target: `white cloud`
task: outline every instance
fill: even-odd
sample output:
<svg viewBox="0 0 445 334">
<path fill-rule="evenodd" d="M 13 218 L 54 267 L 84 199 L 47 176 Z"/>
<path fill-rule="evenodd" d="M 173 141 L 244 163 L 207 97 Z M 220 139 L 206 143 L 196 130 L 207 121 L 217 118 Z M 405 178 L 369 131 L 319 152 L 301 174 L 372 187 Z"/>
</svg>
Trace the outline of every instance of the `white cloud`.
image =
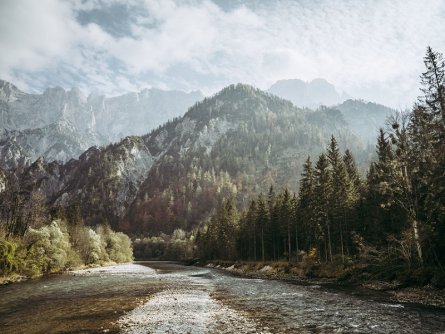
<svg viewBox="0 0 445 334">
<path fill-rule="evenodd" d="M 0 43 L 2 51 L 0 54 L 0 73 L 3 75 L 11 75 L 11 70 L 18 69 L 25 71 L 33 71 L 50 65 L 53 59 L 67 56 L 66 52 L 71 48 L 70 41 L 71 22 L 64 20 L 65 16 L 70 15 L 70 8 L 62 3 L 58 2 L 45 0 L 41 1 L 23 1 L 7 0 L 1 2 L 0 13 Z"/>
<path fill-rule="evenodd" d="M 224 10 L 210 0 L 194 1 L 153 0 L 75 1 L 65 2 L 59 1 L 5 0 L 0 5 L 0 76 L 14 82 L 23 82 L 31 88 L 42 84 L 42 76 L 56 68 L 63 68 L 65 77 L 71 75 L 72 82 L 63 78 L 63 83 L 111 93 L 153 85 L 179 89 L 201 89 L 210 94 L 228 83 L 239 82 L 250 83 L 265 89 L 275 81 L 284 78 L 300 78 L 306 80 L 323 77 L 355 96 L 396 106 L 406 106 L 415 100 L 425 47 L 429 45 L 440 51 L 445 51 L 445 37 L 440 27 L 445 15 L 445 4 L 440 0 L 430 0 L 427 4 L 414 0 L 315 1 L 311 2 L 281 1 L 256 3 L 255 8 L 246 4 L 231 10 Z M 132 13 L 127 23 L 132 34 L 118 38 L 107 31 L 106 23 L 95 21 L 82 25 L 77 21 L 78 11 L 99 11 L 111 4 L 121 4 Z M 55 76 L 49 76 L 46 85 L 50 85 Z"/>
</svg>

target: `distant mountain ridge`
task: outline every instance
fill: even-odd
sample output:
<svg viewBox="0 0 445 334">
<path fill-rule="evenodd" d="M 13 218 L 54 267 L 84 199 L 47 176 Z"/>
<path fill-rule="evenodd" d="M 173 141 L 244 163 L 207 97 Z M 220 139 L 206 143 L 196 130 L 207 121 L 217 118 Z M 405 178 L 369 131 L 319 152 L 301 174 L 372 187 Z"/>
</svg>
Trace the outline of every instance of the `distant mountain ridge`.
<svg viewBox="0 0 445 334">
<path fill-rule="evenodd" d="M 298 79 L 294 79 L 280 80 L 273 84 L 268 90 L 268 92 L 290 101 L 295 105 L 299 107 L 307 107 L 313 109 L 315 109 L 322 105 L 327 106 L 335 105 L 341 103 L 346 100 L 352 98 L 345 93 L 340 94 L 333 85 L 324 79 L 318 78 L 308 82 Z"/>
<path fill-rule="evenodd" d="M 395 114 L 396 110 L 377 103 L 362 101 L 364 100 L 347 100 L 342 103 L 333 107 L 341 111 L 351 130 L 360 137 L 365 143 L 372 144 L 376 142 L 376 139 L 379 128 L 385 128 L 388 117 Z"/>
<path fill-rule="evenodd" d="M 28 94 L 19 90 L 16 86 L 8 82 L 0 80 L 0 150 L 1 158 L 0 165 L 8 168 L 31 163 L 41 156 L 50 161 L 56 160 L 67 161 L 72 158 L 76 158 L 91 146 L 100 146 L 115 142 L 129 135 L 143 135 L 170 119 L 180 116 L 185 113 L 187 109 L 204 97 L 200 91 L 188 93 L 177 91 L 164 91 L 157 89 L 145 89 L 137 93 L 129 93 L 121 96 L 109 97 L 92 94 L 86 97 L 77 87 L 67 91 L 59 87 L 48 88 L 41 94 Z"/>
<path fill-rule="evenodd" d="M 376 103 L 353 99 L 344 91 L 341 95 L 337 90 L 334 85 L 323 79 L 315 79 L 309 82 L 306 82 L 299 79 L 289 79 L 287 80 L 280 80 L 273 84 L 268 90 L 268 92 L 282 98 L 290 101 L 296 106 L 303 108 L 317 109 L 321 107 L 326 107 L 338 109 L 342 113 L 345 120 L 352 131 L 366 143 L 373 143 L 377 135 L 378 129 L 385 126 L 386 119 L 391 115 L 395 113 L 393 109 Z"/>
</svg>

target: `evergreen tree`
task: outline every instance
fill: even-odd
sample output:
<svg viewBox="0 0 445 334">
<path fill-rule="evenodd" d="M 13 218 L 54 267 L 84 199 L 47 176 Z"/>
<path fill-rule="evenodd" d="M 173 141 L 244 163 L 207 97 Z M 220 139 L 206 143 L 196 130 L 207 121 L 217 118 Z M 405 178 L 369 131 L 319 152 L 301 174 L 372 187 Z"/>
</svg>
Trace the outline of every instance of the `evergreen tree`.
<svg viewBox="0 0 445 334">
<path fill-rule="evenodd" d="M 233 196 L 224 201 L 221 211 L 217 230 L 219 249 L 224 251 L 220 254 L 222 259 L 236 259 L 236 241 L 238 237 L 239 221 L 238 222 L 239 217 Z"/>
<path fill-rule="evenodd" d="M 345 234 L 348 229 L 346 225 L 346 219 L 347 213 L 351 208 L 353 194 L 352 193 L 353 187 L 349 179 L 346 167 L 344 162 L 340 155 L 339 149 L 335 138 L 332 135 L 330 145 L 327 152 L 328 159 L 331 167 L 331 176 L 332 188 L 329 200 L 329 209 L 333 227 L 331 235 L 335 237 L 334 240 L 339 239 L 341 255 L 343 260 L 345 255 Z"/>
<path fill-rule="evenodd" d="M 269 219 L 268 216 L 268 211 L 262 193 L 260 193 L 260 194 L 257 201 L 257 221 L 256 226 L 260 227 L 261 249 L 261 254 L 262 260 L 264 263 L 265 259 L 265 230 L 267 227 Z"/>
<path fill-rule="evenodd" d="M 317 241 L 320 238 L 322 229 L 316 218 L 315 205 L 316 205 L 315 190 L 315 176 L 310 157 L 308 157 L 303 167 L 303 172 L 301 175 L 299 192 L 298 209 L 297 208 L 298 218 L 304 231 L 306 231 L 306 237 L 307 243 L 304 245 L 308 248 L 317 247 Z"/>
<path fill-rule="evenodd" d="M 277 259 L 279 255 L 280 244 L 279 240 L 280 236 L 280 214 L 279 210 L 280 208 L 279 201 L 272 185 L 271 185 L 269 189 L 267 201 L 267 205 L 269 217 L 268 224 L 265 229 L 266 233 L 266 240 L 265 238 L 266 246 L 266 253 L 269 253 L 273 259 Z M 270 245 L 272 248 L 270 251 Z"/>
<path fill-rule="evenodd" d="M 348 177 L 353 187 L 352 191 L 353 193 L 352 195 L 354 199 L 358 199 L 359 195 L 362 190 L 362 182 L 361 177 L 359 172 L 352 154 L 350 150 L 346 149 L 343 157 L 343 161 L 345 165 L 347 171 Z"/>
<path fill-rule="evenodd" d="M 281 197 L 280 210 L 280 220 L 281 224 L 280 225 L 281 235 L 285 244 L 283 247 L 283 251 L 287 252 L 289 262 L 291 259 L 292 249 L 291 245 L 292 243 L 291 234 L 292 230 L 293 214 L 291 199 L 291 196 L 289 191 L 286 187 Z"/>
<path fill-rule="evenodd" d="M 292 219 L 294 223 L 295 231 L 295 246 L 296 262 L 299 262 L 300 245 L 300 241 L 301 237 L 299 236 L 300 228 L 301 223 L 300 223 L 299 219 L 298 206 L 299 208 L 297 196 L 294 192 L 291 202 L 292 218 Z"/>
<path fill-rule="evenodd" d="M 246 220 L 249 227 L 249 235 L 250 233 L 249 241 L 249 243 L 251 239 L 252 244 L 252 248 L 253 260 L 256 261 L 257 259 L 257 208 L 256 201 L 252 200 L 248 209 Z M 250 251 L 250 246 L 249 249 Z"/>
<path fill-rule="evenodd" d="M 393 177 L 390 181 L 390 185 L 394 194 L 393 200 L 404 210 L 409 224 L 412 230 L 413 238 L 419 262 L 423 264 L 423 252 L 421 243 L 420 228 L 421 230 L 420 201 L 418 190 L 418 184 L 415 175 L 415 157 L 411 156 L 410 139 L 407 129 L 407 119 L 406 115 L 401 115 L 393 120 L 392 125 L 393 130 L 390 134 L 392 142 L 396 149 L 394 162 L 392 166 L 394 171 Z"/>
<path fill-rule="evenodd" d="M 367 180 L 366 207 L 367 211 L 366 222 L 363 231 L 365 237 L 372 242 L 379 243 L 384 242 L 389 234 L 397 234 L 403 229 L 404 215 L 399 209 L 398 205 L 394 201 L 394 190 L 392 186 L 393 180 L 395 176 L 393 167 L 394 163 L 394 155 L 391 144 L 386 136 L 384 131 L 380 128 L 376 147 L 378 160 L 371 163 L 367 176 Z"/>
<path fill-rule="evenodd" d="M 331 175 L 328 161 L 325 155 L 321 154 L 316 164 L 315 171 L 314 170 L 316 184 L 315 187 L 314 197 L 316 200 L 314 207 L 315 211 L 317 224 L 323 227 L 323 232 L 319 241 L 323 242 L 323 245 L 326 261 L 332 261 L 332 252 L 331 229 L 331 224 L 329 214 L 330 203 L 329 200 L 331 196 L 332 187 L 331 186 Z M 317 249 L 321 250 L 321 245 L 319 245 Z"/>
<path fill-rule="evenodd" d="M 441 116 L 444 125 L 445 127 L 445 63 L 442 54 L 434 51 L 428 45 L 424 61 L 426 71 L 421 74 L 421 82 L 423 86 L 421 89 L 424 95 L 420 100 L 423 104 L 424 102 L 428 108 L 430 108 L 434 116 Z"/>
</svg>

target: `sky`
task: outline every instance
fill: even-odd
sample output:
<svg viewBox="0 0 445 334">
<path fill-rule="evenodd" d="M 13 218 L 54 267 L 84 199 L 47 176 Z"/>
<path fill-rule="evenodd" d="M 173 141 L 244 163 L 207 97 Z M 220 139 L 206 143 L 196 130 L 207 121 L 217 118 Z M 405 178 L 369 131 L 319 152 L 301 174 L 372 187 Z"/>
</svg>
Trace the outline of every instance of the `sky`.
<svg viewBox="0 0 445 334">
<path fill-rule="evenodd" d="M 60 86 L 65 88 L 78 87 L 85 93 L 97 92 L 112 96 L 152 87 L 187 91 L 200 90 L 208 96 L 230 84 L 242 82 L 267 90 L 276 80 L 297 78 L 307 81 L 317 78 L 323 78 L 334 84 L 339 92 L 347 92 L 350 96 L 384 104 L 399 109 L 410 108 L 419 94 L 419 76 L 423 70 L 423 56 L 428 45 L 438 52 L 445 52 L 445 0 L 279 0 L 275 1 L 231 0 L 63 0 L 0 0 L 0 78 L 11 82 L 26 92 L 42 92 L 46 87 Z"/>
</svg>

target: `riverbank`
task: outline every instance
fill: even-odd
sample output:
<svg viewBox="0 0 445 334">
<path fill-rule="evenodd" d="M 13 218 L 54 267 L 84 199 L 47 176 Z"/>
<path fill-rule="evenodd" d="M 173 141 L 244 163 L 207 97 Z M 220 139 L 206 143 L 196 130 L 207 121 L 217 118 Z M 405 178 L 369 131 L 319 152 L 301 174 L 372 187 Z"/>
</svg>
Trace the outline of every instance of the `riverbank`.
<svg viewBox="0 0 445 334">
<path fill-rule="evenodd" d="M 21 282 L 26 280 L 30 278 L 28 277 L 17 274 L 9 274 L 11 275 L 0 276 L 0 286 L 9 284 Z"/>
<path fill-rule="evenodd" d="M 442 308 L 445 308 L 445 289 L 439 289 L 430 285 L 422 286 L 407 286 L 398 281 L 385 281 L 352 277 L 343 266 L 333 264 L 321 265 L 317 266 L 317 270 L 309 270 L 302 264 L 290 264 L 284 261 L 266 262 L 242 262 L 220 261 L 214 261 L 205 264 L 206 267 L 222 270 L 236 276 L 259 279 L 278 280 L 310 285 L 336 286 L 344 288 L 355 289 L 361 289 L 382 292 L 390 301 L 398 303 L 410 303 Z"/>
<path fill-rule="evenodd" d="M 60 274 L 82 270 L 86 270 L 88 269 L 106 267 L 123 264 L 129 264 L 127 263 L 117 263 L 113 261 L 108 261 L 110 262 L 105 262 L 101 264 L 96 263 L 87 265 L 83 264 L 79 266 L 67 268 L 63 270 L 26 276 L 27 275 L 22 275 L 17 273 L 13 273 L 6 275 L 0 275 L 0 286 L 5 285 L 22 282 L 27 280 L 39 278 L 51 275 Z"/>
</svg>

